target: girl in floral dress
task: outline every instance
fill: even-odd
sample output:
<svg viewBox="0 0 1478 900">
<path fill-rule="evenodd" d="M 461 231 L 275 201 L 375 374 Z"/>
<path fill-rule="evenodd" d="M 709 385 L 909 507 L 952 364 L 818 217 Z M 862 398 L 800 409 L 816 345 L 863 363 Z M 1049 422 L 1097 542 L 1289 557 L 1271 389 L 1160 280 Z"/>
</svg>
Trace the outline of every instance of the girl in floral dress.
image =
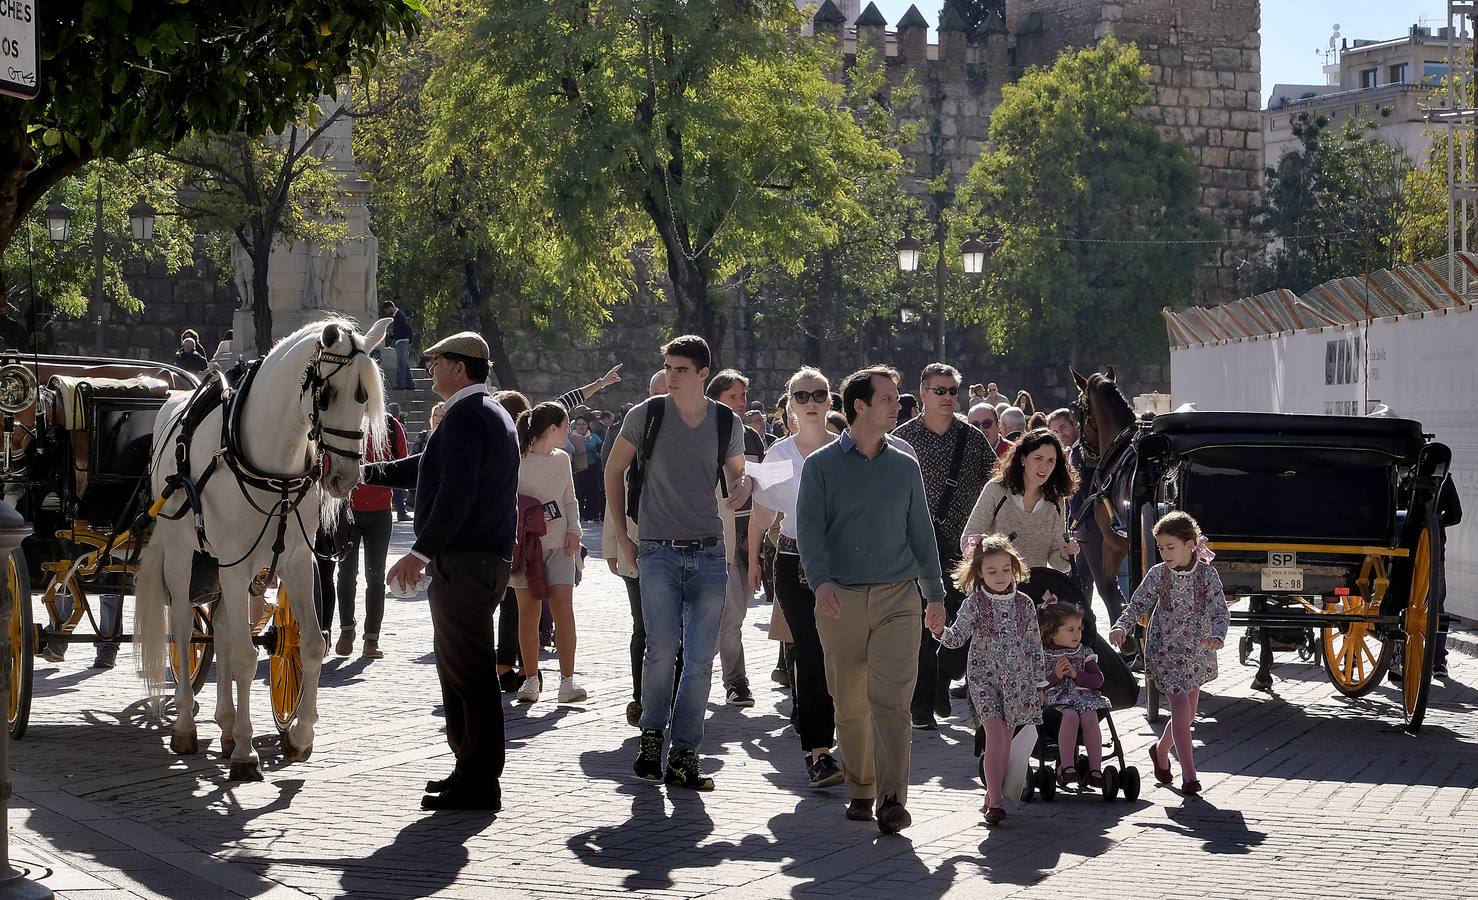
<svg viewBox="0 0 1478 900">
<path fill-rule="evenodd" d="M 1072 782 L 1102 788 L 1102 738 L 1096 711 L 1109 707 L 1109 700 L 1098 690 L 1103 686 L 1104 677 L 1093 651 L 1083 644 L 1083 611 L 1077 604 L 1058 600 L 1048 593 L 1039 613 L 1041 639 L 1044 647 L 1046 689 L 1044 693 L 1044 705 L 1058 710 L 1061 719 L 1058 733 L 1059 765 L 1057 778 L 1059 785 L 1066 787 Z M 1079 733 L 1088 759 L 1088 771 L 1078 772 L 1075 753 Z"/>
<path fill-rule="evenodd" d="M 966 674 L 969 695 L 986 733 L 984 770 L 987 792 L 983 808 L 987 824 L 995 825 L 1005 819 L 1003 784 L 1009 761 L 1013 731 L 1019 726 L 1041 723 L 1041 692 L 1045 662 L 1036 613 L 1032 600 L 1015 586 L 1028 575 L 1025 565 L 1004 535 L 976 535 L 967 540 L 964 557 L 953 575 L 959 590 L 967 595 L 952 625 L 935 633 L 942 646 L 954 650 L 970 640 Z"/>
<path fill-rule="evenodd" d="M 1171 783 L 1170 753 L 1173 749 L 1182 767 L 1182 791 L 1195 795 L 1202 789 L 1194 766 L 1191 730 L 1199 700 L 1200 686 L 1215 678 L 1217 671 L 1216 651 L 1221 650 L 1230 622 L 1221 579 L 1211 563 L 1213 556 L 1194 518 L 1183 512 L 1173 512 L 1160 519 L 1152 529 L 1162 561 L 1150 569 L 1109 634 L 1110 644 L 1120 647 L 1130 629 L 1148 613 L 1150 618 L 1146 648 L 1146 671 L 1159 690 L 1170 698 L 1171 716 L 1159 740 L 1149 751 L 1157 783 Z"/>
</svg>

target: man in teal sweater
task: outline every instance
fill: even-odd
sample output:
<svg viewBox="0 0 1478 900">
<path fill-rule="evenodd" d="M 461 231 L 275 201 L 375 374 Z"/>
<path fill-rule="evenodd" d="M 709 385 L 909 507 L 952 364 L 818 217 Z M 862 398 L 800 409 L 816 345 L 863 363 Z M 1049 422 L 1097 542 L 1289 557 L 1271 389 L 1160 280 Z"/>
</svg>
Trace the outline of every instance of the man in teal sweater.
<svg viewBox="0 0 1478 900">
<path fill-rule="evenodd" d="M 806 579 L 815 587 L 818 631 L 825 653 L 828 685 L 835 704 L 838 735 L 850 798 L 848 819 L 871 820 L 875 798 L 879 830 L 895 834 L 912 823 L 906 805 L 911 746 L 910 704 L 915 685 L 920 634 L 920 592 L 927 602 L 923 624 L 944 626 L 943 577 L 919 463 L 886 439 L 899 413 L 898 372 L 876 365 L 853 374 L 842 382 L 842 400 L 849 427 L 840 439 L 808 456 L 802 471 L 796 518 L 799 550 Z"/>
</svg>

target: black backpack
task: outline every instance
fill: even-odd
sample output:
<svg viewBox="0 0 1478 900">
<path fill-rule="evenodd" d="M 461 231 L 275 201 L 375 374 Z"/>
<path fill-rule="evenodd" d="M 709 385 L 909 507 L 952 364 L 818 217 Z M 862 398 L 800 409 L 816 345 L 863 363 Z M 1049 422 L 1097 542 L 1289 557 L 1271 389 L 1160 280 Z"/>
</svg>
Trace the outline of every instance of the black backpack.
<svg viewBox="0 0 1478 900">
<path fill-rule="evenodd" d="M 637 455 L 627 474 L 627 491 L 626 514 L 634 522 L 639 522 L 639 507 L 646 467 L 655 449 L 655 445 L 667 404 L 663 402 L 648 404 L 647 414 Z M 719 410 L 717 415 L 718 439 L 718 457 L 716 473 L 717 484 L 722 488 L 723 494 L 727 498 L 727 487 L 723 474 L 725 454 L 732 437 L 737 417 L 728 407 L 710 400 Z"/>
</svg>

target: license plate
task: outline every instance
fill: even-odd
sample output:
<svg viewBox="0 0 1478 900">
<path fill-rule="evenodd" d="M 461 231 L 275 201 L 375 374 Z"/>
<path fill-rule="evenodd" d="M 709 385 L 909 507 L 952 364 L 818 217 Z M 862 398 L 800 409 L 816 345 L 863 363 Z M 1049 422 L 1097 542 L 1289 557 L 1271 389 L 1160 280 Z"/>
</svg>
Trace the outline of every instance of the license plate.
<svg viewBox="0 0 1478 900">
<path fill-rule="evenodd" d="M 1294 567 L 1266 567 L 1261 570 L 1261 590 L 1266 591 L 1281 591 L 1300 592 L 1304 590 L 1304 579 L 1302 569 Z"/>
</svg>

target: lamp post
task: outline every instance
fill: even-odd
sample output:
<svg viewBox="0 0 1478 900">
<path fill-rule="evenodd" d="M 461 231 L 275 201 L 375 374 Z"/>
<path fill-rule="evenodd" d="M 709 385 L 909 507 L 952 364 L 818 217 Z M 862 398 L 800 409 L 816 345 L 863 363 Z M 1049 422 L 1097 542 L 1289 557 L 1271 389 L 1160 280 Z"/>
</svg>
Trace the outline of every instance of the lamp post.
<svg viewBox="0 0 1478 900">
<path fill-rule="evenodd" d="M 945 288 L 948 269 L 945 259 L 945 233 L 942 223 L 938 228 L 938 254 L 935 273 L 936 300 L 935 321 L 935 342 L 936 358 L 941 362 L 946 360 L 945 313 Z M 978 275 L 982 273 L 987 245 L 976 238 L 971 238 L 962 244 L 961 249 L 963 266 L 967 274 Z M 917 272 L 922 244 L 915 239 L 906 235 L 896 243 L 900 271 L 906 273 Z M 908 304 L 906 312 L 900 309 L 900 317 L 906 323 L 917 318 L 917 310 Z"/>
<path fill-rule="evenodd" d="M 99 356 L 103 355 L 106 309 L 103 292 L 104 233 L 103 228 L 103 182 L 99 174 L 95 198 L 95 217 L 93 235 L 94 269 L 93 301 L 95 309 L 95 353 Z M 132 236 L 137 241 L 149 241 L 153 240 L 156 210 L 141 195 L 128 211 Z M 68 239 L 73 209 L 58 199 L 48 206 L 46 213 L 48 235 L 54 244 L 60 245 Z"/>
</svg>

